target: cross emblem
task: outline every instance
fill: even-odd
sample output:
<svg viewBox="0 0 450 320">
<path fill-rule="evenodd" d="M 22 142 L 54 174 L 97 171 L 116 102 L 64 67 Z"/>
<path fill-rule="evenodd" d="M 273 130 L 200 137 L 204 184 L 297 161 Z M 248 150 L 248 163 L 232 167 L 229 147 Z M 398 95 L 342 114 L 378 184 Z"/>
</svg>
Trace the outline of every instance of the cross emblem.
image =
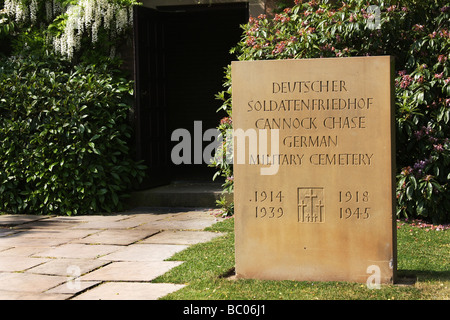
<svg viewBox="0 0 450 320">
<path fill-rule="evenodd" d="M 324 187 L 299 187 L 298 190 L 298 222 L 307 223 L 320 223 L 324 222 L 325 209 L 324 198 Z"/>
</svg>

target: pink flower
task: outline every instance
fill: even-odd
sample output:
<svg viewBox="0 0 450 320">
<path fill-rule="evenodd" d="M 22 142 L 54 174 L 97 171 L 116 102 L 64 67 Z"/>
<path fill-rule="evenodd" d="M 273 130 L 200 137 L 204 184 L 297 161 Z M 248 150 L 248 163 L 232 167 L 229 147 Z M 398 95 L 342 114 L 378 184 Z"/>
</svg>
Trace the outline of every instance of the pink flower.
<svg viewBox="0 0 450 320">
<path fill-rule="evenodd" d="M 443 147 L 442 144 L 436 144 L 438 145 L 433 145 L 434 150 L 438 152 L 439 152 L 443 151 Z"/>
<path fill-rule="evenodd" d="M 220 120 L 220 124 L 232 124 L 232 119 L 229 117 L 225 117 Z"/>
<path fill-rule="evenodd" d="M 444 37 L 449 37 L 450 35 L 450 34 L 447 29 L 441 29 L 443 30 L 439 31 L 439 34 L 440 36 L 446 38 Z"/>
<path fill-rule="evenodd" d="M 443 76 L 443 72 L 442 72 L 439 74 L 436 73 L 434 77 L 437 79 L 441 79 Z"/>
<path fill-rule="evenodd" d="M 387 8 L 388 13 L 389 12 L 394 11 L 396 9 L 396 5 L 393 5 Z"/>
<path fill-rule="evenodd" d="M 283 15 L 279 14 L 275 14 L 274 21 L 281 21 L 279 22 L 284 23 L 290 21 L 290 17 L 287 17 Z"/>
<path fill-rule="evenodd" d="M 401 173 L 402 175 L 406 176 L 412 173 L 413 169 L 409 166 L 404 168 L 403 168 Z"/>
<path fill-rule="evenodd" d="M 291 44 L 297 41 L 298 40 L 297 37 L 293 36 L 291 36 L 289 40 L 289 44 Z"/>
<path fill-rule="evenodd" d="M 442 54 L 443 55 L 439 55 L 438 58 L 438 62 L 441 63 L 445 62 L 447 60 L 447 56 L 446 56 Z"/>
<path fill-rule="evenodd" d="M 256 38 L 252 36 L 251 36 L 247 39 L 246 44 L 247 46 L 252 47 L 255 45 L 256 45 Z"/>
<path fill-rule="evenodd" d="M 403 74 L 403 72 L 407 72 L 406 71 L 402 71 L 402 73 L 401 73 L 399 72 L 400 75 L 402 75 L 402 79 L 400 83 L 400 87 L 404 89 L 408 87 L 411 83 L 413 80 L 411 76 L 409 75 Z"/>
<path fill-rule="evenodd" d="M 286 42 L 284 41 L 280 41 L 282 42 L 277 43 L 274 50 L 271 52 L 274 54 L 282 53 L 285 49 L 286 45 Z"/>
</svg>

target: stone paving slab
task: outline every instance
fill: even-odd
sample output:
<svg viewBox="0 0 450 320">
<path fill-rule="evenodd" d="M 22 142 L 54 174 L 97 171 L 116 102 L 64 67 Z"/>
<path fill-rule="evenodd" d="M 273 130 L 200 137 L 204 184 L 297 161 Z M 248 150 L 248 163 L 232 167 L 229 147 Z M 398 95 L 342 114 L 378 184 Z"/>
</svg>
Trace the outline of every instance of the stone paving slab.
<svg viewBox="0 0 450 320">
<path fill-rule="evenodd" d="M 18 292 L 4 291 L 0 291 L 0 300 L 55 300 L 66 300 L 68 299 L 73 295 L 69 294 L 56 294 L 40 293 Z"/>
<path fill-rule="evenodd" d="M 111 222 L 118 221 L 129 218 L 130 217 L 129 215 L 117 214 L 111 214 L 109 215 L 86 215 L 64 216 L 56 216 L 51 218 L 53 221 L 81 223 L 94 222 L 94 221 Z"/>
<path fill-rule="evenodd" d="M 30 268 L 34 267 L 43 263 L 47 262 L 49 259 L 43 259 L 24 257 L 15 257 L 7 256 L 5 257 L 1 257 L 0 260 L 0 272 L 20 272 Z"/>
<path fill-rule="evenodd" d="M 101 281 L 81 281 L 78 279 L 72 279 L 67 282 L 48 290 L 43 293 L 48 294 L 63 294 L 68 295 L 67 299 L 78 293 L 88 289 L 101 283 Z"/>
<path fill-rule="evenodd" d="M 126 221 L 131 222 L 135 222 L 139 224 L 143 224 L 150 223 L 154 221 L 166 219 L 174 215 L 172 214 L 158 214 L 150 213 L 146 214 L 142 213 L 140 214 L 134 215 L 127 218 Z"/>
<path fill-rule="evenodd" d="M 132 230 L 127 230 L 124 233 L 124 230 L 104 230 L 78 240 L 72 241 L 72 243 L 97 244 L 123 245 L 128 245 L 151 236 L 159 232 L 158 229 Z"/>
<path fill-rule="evenodd" d="M 0 260 L 1 258 L 2 257 L 30 257 L 39 253 L 45 250 L 48 250 L 52 247 L 36 247 L 26 246 L 24 247 L 10 247 L 4 250 L 0 250 Z"/>
<path fill-rule="evenodd" d="M 45 219 L 47 218 L 46 216 L 28 215 L 0 215 L 0 226 L 14 226 L 29 222 Z"/>
<path fill-rule="evenodd" d="M 26 271 L 27 273 L 44 274 L 49 275 L 72 276 L 79 276 L 85 274 L 103 266 L 107 264 L 107 261 L 103 261 L 96 259 L 70 259 L 50 259 L 41 264 L 31 268 Z M 39 260 L 39 259 L 33 258 Z"/>
<path fill-rule="evenodd" d="M 0 256 L 2 252 L 9 250 L 15 247 L 9 246 L 0 246 Z"/>
<path fill-rule="evenodd" d="M 68 229 L 73 227 L 79 224 L 81 224 L 80 222 L 64 221 L 59 221 L 50 218 L 42 220 L 36 221 L 21 224 L 13 228 L 18 229 L 54 229 L 52 230 L 59 229 Z"/>
<path fill-rule="evenodd" d="M 161 261 L 139 262 L 133 261 L 135 262 L 114 262 L 87 274 L 79 279 L 83 281 L 88 280 L 111 281 L 150 281 L 167 272 L 171 269 L 183 263 L 182 261 Z"/>
<path fill-rule="evenodd" d="M 193 210 L 189 211 L 185 211 L 174 214 L 173 218 L 175 218 L 179 220 L 186 220 L 201 219 L 205 219 L 216 220 L 216 218 L 209 213 L 209 212 L 201 210 Z"/>
<path fill-rule="evenodd" d="M 0 246 L 3 247 L 52 247 L 67 243 L 69 241 L 68 239 L 48 238 L 39 239 L 39 241 L 27 238 L 23 238 L 14 234 L 7 237 L 0 237 Z"/>
<path fill-rule="evenodd" d="M 162 244 L 180 244 L 191 245 L 203 242 L 209 241 L 224 234 L 219 233 L 200 231 L 187 231 L 171 230 L 169 231 L 164 231 L 141 241 L 140 244 L 155 244 L 157 243 Z"/>
<path fill-rule="evenodd" d="M 143 225 L 138 226 L 134 229 L 138 230 L 148 228 L 149 226 L 162 230 L 201 230 L 212 225 L 216 222 L 214 219 L 203 219 L 199 218 L 195 219 L 180 219 L 176 217 L 170 219 L 159 220 Z"/>
<path fill-rule="evenodd" d="M 123 247 L 112 245 L 96 245 L 78 244 L 74 243 L 72 244 L 65 244 L 47 251 L 40 252 L 38 255 L 39 257 L 62 258 L 67 258 L 94 259 L 118 250 Z"/>
<path fill-rule="evenodd" d="M 155 300 L 161 297 L 178 290 L 184 287 L 186 285 L 160 283 L 118 282 L 107 282 L 96 287 L 73 298 L 73 300 Z"/>
<path fill-rule="evenodd" d="M 158 244 L 134 244 L 116 251 L 110 254 L 105 255 L 99 258 L 100 260 L 115 261 L 162 261 L 169 258 L 174 255 L 174 254 L 187 248 L 187 245 Z"/>
<path fill-rule="evenodd" d="M 66 282 L 68 279 L 67 277 L 57 276 L 41 275 L 26 273 L 0 273 L 0 291 L 26 292 L 33 293 L 41 293 L 56 286 Z"/>
<path fill-rule="evenodd" d="M 5 228 L 7 227 L 0 229 L 0 237 L 8 236 L 18 232 L 19 231 L 9 228 Z"/>
<path fill-rule="evenodd" d="M 122 219 L 124 220 L 114 221 L 92 221 L 84 223 L 81 223 L 76 226 L 73 227 L 73 229 L 127 229 L 136 227 L 140 225 L 141 224 L 137 221 L 132 221 L 134 220 L 129 221 L 128 219 Z"/>
<path fill-rule="evenodd" d="M 55 300 L 65 300 L 69 299 L 72 295 L 73 294 L 66 294 L 44 293 L 36 293 L 22 292 L 18 292 L 4 291 L 0 290 L 0 300 Z"/>
<path fill-rule="evenodd" d="M 84 238 L 88 236 L 103 231 L 101 230 L 89 229 L 85 230 L 83 229 L 79 230 L 65 229 L 51 229 L 45 228 L 47 229 L 34 229 L 24 230 L 20 231 L 20 234 L 15 235 L 24 238 L 38 238 L 57 239 L 61 239 L 74 240 Z"/>
<path fill-rule="evenodd" d="M 106 216 L 92 215 L 94 216 L 86 215 L 76 215 L 72 216 L 50 216 L 49 219 L 50 219 L 54 222 L 65 222 L 80 223 L 84 223 L 90 221 L 95 218 L 98 217 L 106 218 Z M 118 219 L 115 215 L 114 218 Z"/>
</svg>

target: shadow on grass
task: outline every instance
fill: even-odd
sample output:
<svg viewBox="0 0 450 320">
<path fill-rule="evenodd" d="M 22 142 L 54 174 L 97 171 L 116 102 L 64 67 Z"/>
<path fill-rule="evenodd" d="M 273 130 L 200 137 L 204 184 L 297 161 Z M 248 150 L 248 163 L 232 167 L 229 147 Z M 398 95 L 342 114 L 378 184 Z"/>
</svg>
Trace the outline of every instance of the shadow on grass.
<svg viewBox="0 0 450 320">
<path fill-rule="evenodd" d="M 396 284 L 412 285 L 419 281 L 426 281 L 424 280 L 433 281 L 450 281 L 450 271 L 438 271 L 416 270 L 411 270 L 406 269 L 402 270 L 397 270 L 397 279 Z"/>
</svg>

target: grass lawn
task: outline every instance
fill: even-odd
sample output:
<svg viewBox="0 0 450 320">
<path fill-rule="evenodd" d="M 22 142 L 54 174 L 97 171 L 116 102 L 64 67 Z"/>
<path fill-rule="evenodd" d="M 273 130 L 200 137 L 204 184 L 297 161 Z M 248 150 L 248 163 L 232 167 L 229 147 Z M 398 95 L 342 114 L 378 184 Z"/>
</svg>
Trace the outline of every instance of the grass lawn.
<svg viewBox="0 0 450 320">
<path fill-rule="evenodd" d="M 368 289 L 365 284 L 342 282 L 313 282 L 250 280 L 244 279 L 232 280 L 228 277 L 233 270 L 234 264 L 234 219 L 230 218 L 217 223 L 206 230 L 226 233 L 225 235 L 208 242 L 192 246 L 174 256 L 170 260 L 186 261 L 181 265 L 154 280 L 154 282 L 161 282 L 187 284 L 184 288 L 163 298 L 169 300 L 175 299 L 192 300 L 198 299 L 205 300 L 245 300 L 249 299 L 264 300 L 279 300 L 342 299 L 349 300 L 358 299 L 413 300 L 421 299 L 430 300 L 446 300 L 450 298 L 450 230 L 432 230 L 428 228 L 419 228 L 414 223 L 398 222 L 398 276 L 402 283 L 393 285 L 382 285 L 380 289 Z"/>
</svg>

